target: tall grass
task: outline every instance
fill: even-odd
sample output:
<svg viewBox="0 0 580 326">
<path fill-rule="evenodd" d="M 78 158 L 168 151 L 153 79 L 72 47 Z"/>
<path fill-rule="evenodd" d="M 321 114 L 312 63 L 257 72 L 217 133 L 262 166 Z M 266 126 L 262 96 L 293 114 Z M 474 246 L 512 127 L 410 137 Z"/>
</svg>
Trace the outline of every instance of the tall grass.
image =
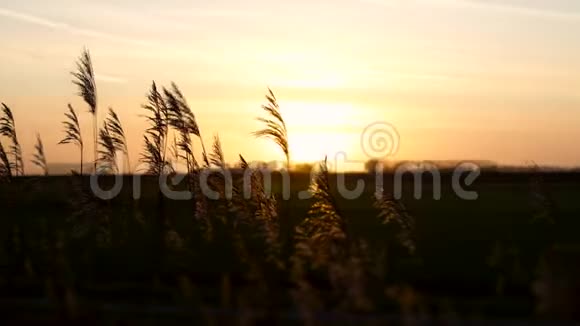
<svg viewBox="0 0 580 326">
<path fill-rule="evenodd" d="M 149 114 L 146 118 L 149 124 L 144 137 L 145 144 L 144 151 L 141 156 L 141 160 L 148 165 L 147 173 L 155 175 L 161 175 L 169 165 L 166 159 L 167 144 L 167 140 L 169 128 L 169 114 L 167 106 L 163 97 L 158 90 L 154 81 L 147 96 L 148 103 L 142 106 Z"/>
<path fill-rule="evenodd" d="M 117 147 L 109 130 L 109 126 L 106 124 L 99 130 L 99 142 L 100 148 L 98 151 L 98 160 L 100 164 L 99 168 L 103 171 L 108 171 L 112 173 L 119 173 L 117 162 Z"/>
<path fill-rule="evenodd" d="M 365 312 L 375 308 L 374 302 L 369 299 L 369 292 L 384 293 L 386 282 L 386 251 L 393 241 L 413 255 L 417 250 L 415 219 L 402 202 L 388 194 L 375 197 L 374 207 L 377 214 L 374 222 L 380 236 L 390 237 L 386 241 L 364 238 L 358 231 L 352 210 L 342 210 L 334 194 L 326 159 L 320 163 L 318 172 L 311 181 L 312 202 L 305 216 L 294 216 L 265 188 L 263 172 L 253 167 L 240 155 L 240 166 L 246 176 L 235 175 L 232 186 L 227 184 L 223 174 L 229 172 L 220 138 L 216 134 L 209 154 L 205 148 L 198 123 L 183 94 L 174 83 L 168 88 L 158 88 L 153 81 L 144 106 L 148 126 L 144 136 L 144 148 L 140 160 L 148 165 L 147 172 L 157 176 L 165 174 L 170 166 L 169 156 L 187 163 L 188 185 L 194 194 L 190 209 L 194 215 L 186 223 L 191 234 L 183 236 L 177 232 L 177 223 L 171 215 L 172 209 L 159 189 L 155 210 L 145 212 L 153 221 L 148 226 L 145 218 L 139 220 L 144 230 L 129 230 L 149 240 L 147 232 L 152 232 L 151 259 L 160 276 L 168 257 L 178 257 L 178 269 L 192 262 L 201 263 L 210 273 L 220 274 L 222 309 L 235 305 L 236 285 L 249 284 L 251 298 L 261 298 L 252 302 L 264 309 L 275 306 L 274 293 L 288 283 L 295 307 L 314 325 L 315 309 L 324 310 Z M 82 243 L 83 262 L 92 267 L 97 247 L 126 249 L 132 246 L 122 232 L 115 233 L 112 201 L 99 201 L 80 178 L 71 178 L 71 225 L 67 239 L 92 241 Z M 121 172 L 116 159 L 119 152 L 130 158 L 124 129 L 116 112 L 111 107 L 96 140 L 97 160 L 114 173 Z M 257 120 L 264 124 L 264 128 L 252 134 L 272 140 L 284 153 L 288 170 L 291 162 L 286 125 L 275 94 L 269 89 L 262 110 L 267 114 Z M 1 133 L 13 143 L 7 153 L 0 141 L 0 178 L 9 180 L 12 176 L 23 174 L 21 154 L 12 112 L 2 103 Z M 73 73 L 80 94 L 88 105 L 93 116 L 93 126 L 97 131 L 97 103 L 92 64 L 88 51 L 84 51 L 77 64 L 78 72 Z M 74 144 L 80 148 L 80 173 L 83 174 L 83 143 L 79 119 L 70 103 L 63 122 L 65 136 L 58 144 Z M 555 205 L 541 181 L 536 178 L 532 185 L 533 200 L 540 205 L 535 219 L 555 223 Z M 38 134 L 32 162 L 48 174 L 48 167 L 42 142 Z M 202 172 L 209 172 L 209 186 L 220 195 L 216 199 L 208 199 L 202 191 L 199 177 Z M 203 164 L 197 164 L 194 145 L 197 136 L 200 141 Z M 296 229 L 282 222 L 292 217 Z M 227 196 L 228 185 L 233 187 L 232 197 Z M 291 246 L 291 251 L 285 252 L 285 245 Z M 292 233 L 287 239 L 280 235 Z M 173 135 L 173 147 L 169 143 Z"/>
<path fill-rule="evenodd" d="M 93 117 L 93 146 L 94 170 L 96 173 L 98 156 L 98 132 L 97 109 L 97 92 L 94 72 L 91 57 L 89 51 L 85 47 L 76 63 L 77 68 L 76 71 L 70 73 L 74 76 L 73 82 L 78 88 L 78 94 L 85 102 L 89 107 L 89 112 Z"/>
<path fill-rule="evenodd" d="M 158 176 L 166 173 L 171 166 L 169 156 L 184 160 L 187 165 L 188 185 L 193 194 L 195 236 L 182 237 L 177 231 L 168 206 L 160 188 L 151 226 L 147 226 L 151 242 L 151 260 L 156 269 L 155 277 L 160 276 L 165 259 L 171 255 L 191 253 L 191 242 L 197 246 L 195 256 L 221 275 L 221 300 L 223 309 L 235 304 L 232 275 L 242 274 L 245 282 L 264 285 L 261 304 L 268 308 L 272 289 L 279 289 L 279 275 L 289 278 L 295 288 L 293 294 L 296 306 L 307 310 L 302 304 L 337 310 L 369 310 L 372 305 L 367 296 L 368 276 L 372 270 L 372 262 L 378 261 L 373 253 L 387 250 L 382 247 L 373 248 L 351 230 L 352 217 L 341 210 L 333 194 L 326 158 L 320 165 L 318 172 L 311 183 L 312 204 L 305 218 L 300 217 L 293 222 L 299 225 L 295 228 L 288 221 L 293 217 L 265 187 L 262 171 L 252 168 L 241 154 L 239 164 L 246 176 L 236 176 L 231 185 L 225 177 L 228 168 L 220 139 L 216 134 L 209 154 L 205 148 L 198 123 L 182 92 L 173 82 L 169 88 L 159 88 L 154 81 L 147 94 L 147 100 L 143 107 L 148 125 L 144 137 L 144 147 L 140 160 L 147 164 L 147 173 Z M 92 242 L 84 248 L 87 267 L 98 247 L 110 248 L 123 240 L 114 233 L 111 205 L 112 201 L 100 201 L 83 185 L 81 178 L 73 178 L 73 194 L 71 198 L 71 239 L 83 239 Z M 116 112 L 111 107 L 102 126 L 98 131 L 96 159 L 100 166 L 114 173 L 120 173 L 116 155 L 123 153 L 130 160 L 124 129 Z M 286 168 L 290 170 L 290 156 L 287 130 L 277 99 L 269 88 L 263 108 L 266 115 L 257 119 L 264 124 L 264 128 L 253 133 L 257 137 L 272 140 L 285 154 Z M 414 221 L 399 202 L 386 197 L 377 200 L 378 217 L 381 223 L 400 226 L 398 240 L 412 251 L 413 246 Z M 90 56 L 86 50 L 79 60 L 75 83 L 93 115 L 93 127 L 96 127 L 96 91 Z M 75 144 L 80 148 L 81 175 L 83 172 L 83 143 L 79 119 L 70 103 L 63 122 L 65 136 L 58 144 Z M 33 162 L 48 174 L 46 159 L 40 136 L 37 136 L 37 143 Z M 202 191 L 199 177 L 202 172 L 209 172 L 209 186 L 220 195 L 216 199 L 209 200 Z M 12 165 L 0 144 L 0 175 L 10 177 Z M 322 275 L 328 279 L 331 294 L 317 293 L 317 284 L 312 279 Z M 199 165 L 195 157 L 194 139 L 200 140 L 203 165 Z M 233 189 L 232 197 L 228 197 L 230 185 Z M 169 144 L 172 134 L 174 145 Z M 205 257 L 210 254 L 219 257 Z M 13 118 L 10 125 L 13 131 Z"/>
<path fill-rule="evenodd" d="M 317 266 L 321 266 L 329 263 L 333 258 L 333 253 L 341 246 L 343 252 L 349 238 L 346 217 L 341 213 L 333 196 L 329 181 L 327 163 L 326 158 L 319 166 L 319 170 L 312 182 L 310 188 L 314 201 L 305 220 L 297 227 L 296 235 L 297 233 L 296 253 L 311 260 Z"/>
<path fill-rule="evenodd" d="M 384 269 L 375 268 L 375 265 L 384 265 L 384 258 L 374 253 L 384 251 L 383 245 L 373 246 L 368 243 L 367 239 L 358 237 L 351 229 L 352 217 L 341 211 L 333 194 L 333 190 L 330 183 L 326 158 L 319 166 L 319 170 L 311 183 L 310 190 L 313 196 L 313 202 L 306 218 L 296 227 L 295 248 L 291 261 L 292 265 L 291 278 L 295 285 L 292 294 L 295 303 L 300 310 L 306 322 L 310 324 L 316 324 L 311 320 L 314 313 L 313 309 L 327 309 L 335 311 L 352 312 L 370 312 L 375 306 L 369 295 L 372 286 L 377 287 L 383 286 L 381 279 L 384 275 Z M 316 279 L 317 275 L 324 275 L 329 283 L 330 293 L 319 292 L 316 285 L 311 279 Z"/>
<path fill-rule="evenodd" d="M 79 146 L 80 158 L 80 174 L 83 175 L 83 142 L 79 120 L 77 115 L 71 104 L 68 104 L 69 111 L 64 113 L 66 118 L 62 123 L 64 125 L 64 129 L 65 137 L 57 144 L 73 144 Z"/>
<path fill-rule="evenodd" d="M 191 135 L 197 136 L 200 140 L 202 151 L 202 157 L 205 164 L 208 165 L 208 159 L 201 132 L 194 115 L 183 94 L 175 83 L 171 83 L 171 89 L 164 88 L 164 93 L 166 101 L 168 107 L 169 121 L 170 126 L 180 135 L 177 144 L 177 148 L 183 153 L 179 157 L 184 159 L 187 165 L 188 173 L 198 166 L 194 154 Z"/>
<path fill-rule="evenodd" d="M 242 155 L 240 155 L 240 168 L 247 173 L 249 172 L 249 180 L 242 180 L 237 186 L 237 196 L 234 197 L 235 206 L 241 215 L 241 219 L 246 221 L 246 225 L 250 225 L 250 230 L 243 234 L 251 234 L 260 240 L 259 245 L 266 261 L 279 267 L 282 265 L 280 254 L 280 227 L 278 209 L 278 203 L 273 194 L 268 193 L 264 187 L 264 179 L 262 173 L 249 165 Z"/>
<path fill-rule="evenodd" d="M 415 237 L 415 225 L 416 223 L 414 218 L 408 211 L 405 206 L 401 201 L 396 199 L 390 194 L 376 195 L 374 206 L 379 212 L 377 216 L 380 222 L 385 225 L 390 225 L 394 224 L 398 226 L 397 238 L 402 246 L 408 249 L 409 253 L 414 253 L 416 248 Z"/>
<path fill-rule="evenodd" d="M 108 116 L 105 121 L 105 125 L 107 129 L 110 140 L 114 146 L 115 150 L 122 152 L 125 157 L 127 170 L 130 172 L 131 168 L 130 160 L 127 142 L 124 130 L 121 122 L 117 114 L 113 109 L 114 108 L 109 108 Z"/>
<path fill-rule="evenodd" d="M 128 148 L 123 128 L 121 123 L 117 115 L 113 109 L 109 107 L 109 113 L 102 127 L 99 131 L 99 141 L 100 149 L 98 150 L 99 158 L 98 158 L 101 165 L 101 169 L 115 173 L 121 173 L 120 169 L 117 163 L 117 153 L 122 152 L 128 162 Z"/>
<path fill-rule="evenodd" d="M 290 158 L 288 136 L 286 125 L 282 116 L 278 102 L 272 90 L 268 88 L 268 92 L 266 96 L 267 103 L 261 106 L 266 113 L 266 117 L 260 117 L 256 119 L 266 125 L 264 128 L 253 133 L 257 137 L 262 137 L 267 138 L 275 142 L 280 148 L 284 154 L 286 159 L 286 168 L 290 170 Z"/>
<path fill-rule="evenodd" d="M 44 176 L 48 176 L 49 172 L 43 144 L 41 139 L 40 134 L 37 134 L 37 141 L 35 145 L 35 151 L 32 162 L 33 164 L 42 169 Z"/>
<path fill-rule="evenodd" d="M 221 169 L 226 169 L 226 165 L 225 158 L 220 140 L 219 135 L 215 135 L 214 137 L 214 141 L 212 147 L 212 153 L 211 153 L 209 158 L 210 162 L 212 165 Z"/>
<path fill-rule="evenodd" d="M 0 180 L 5 180 L 9 181 L 12 177 L 12 165 L 4 148 L 4 147 L 0 141 Z"/>
<path fill-rule="evenodd" d="M 9 151 L 13 158 L 12 167 L 13 165 L 14 175 L 24 175 L 24 169 L 23 158 L 22 154 L 21 147 L 18 141 L 15 122 L 13 114 L 10 108 L 5 104 L 1 102 L 2 108 L 2 115 L 0 118 L 0 135 L 2 135 L 9 138 L 12 143 Z"/>
</svg>

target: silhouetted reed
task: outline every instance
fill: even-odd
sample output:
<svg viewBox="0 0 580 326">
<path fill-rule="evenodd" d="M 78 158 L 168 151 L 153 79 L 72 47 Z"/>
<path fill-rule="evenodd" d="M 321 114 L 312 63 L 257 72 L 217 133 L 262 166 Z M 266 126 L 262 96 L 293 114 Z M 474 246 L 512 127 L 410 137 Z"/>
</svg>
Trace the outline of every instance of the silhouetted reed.
<svg viewBox="0 0 580 326">
<path fill-rule="evenodd" d="M 254 246 L 258 246 L 260 251 L 264 253 L 265 260 L 275 266 L 281 267 L 280 248 L 280 227 L 278 217 L 278 203 L 273 194 L 267 192 L 264 186 L 264 180 L 262 172 L 250 166 L 241 154 L 240 157 L 240 168 L 245 174 L 236 184 L 234 188 L 234 206 L 238 213 L 239 218 L 245 225 L 247 229 L 241 232 L 247 237 L 251 237 L 258 240 Z"/>
<path fill-rule="evenodd" d="M 100 149 L 98 150 L 100 167 L 99 168 L 103 171 L 108 171 L 112 173 L 119 173 L 121 172 L 117 163 L 117 152 L 122 152 L 128 161 L 128 149 L 123 128 L 121 123 L 117 115 L 113 109 L 109 107 L 109 114 L 102 127 L 99 131 L 99 141 Z"/>
<path fill-rule="evenodd" d="M 115 150 L 123 153 L 126 159 L 126 165 L 129 173 L 131 168 L 127 142 L 124 130 L 121 122 L 117 114 L 113 109 L 114 108 L 109 108 L 108 116 L 105 121 L 105 125 L 107 129 L 110 140 L 114 146 Z"/>
<path fill-rule="evenodd" d="M 214 135 L 214 141 L 212 147 L 212 152 L 209 159 L 212 165 L 221 169 L 225 169 L 226 167 L 225 159 L 220 139 L 218 135 Z"/>
<path fill-rule="evenodd" d="M 75 72 L 71 72 L 74 78 L 73 82 L 78 88 L 78 94 L 85 102 L 89 107 L 89 111 L 93 117 L 93 146 L 94 170 L 96 173 L 98 156 L 98 132 L 97 109 L 97 92 L 94 72 L 91 57 L 89 51 L 85 47 L 76 63 L 77 69 Z"/>
<path fill-rule="evenodd" d="M 177 144 L 177 149 L 183 153 L 177 157 L 184 159 L 187 165 L 188 173 L 198 166 L 193 151 L 191 135 L 199 137 L 202 149 L 202 157 L 206 166 L 209 164 L 203 140 L 197 123 L 195 117 L 184 96 L 176 84 L 172 82 L 170 90 L 164 88 L 165 102 L 167 103 L 169 123 L 172 128 L 180 135 Z"/>
<path fill-rule="evenodd" d="M 374 207 L 379 210 L 378 218 L 382 224 L 387 225 L 394 224 L 398 226 L 398 231 L 397 238 L 402 246 L 408 249 L 410 253 L 414 253 L 416 247 L 415 242 L 415 219 L 408 211 L 405 206 L 401 201 L 394 198 L 389 194 L 383 194 L 379 198 L 375 197 Z"/>
<path fill-rule="evenodd" d="M 39 134 L 37 134 L 37 141 L 35 145 L 35 152 L 32 161 L 32 163 L 41 169 L 42 169 L 44 175 L 47 176 L 49 172 L 43 144 L 41 138 Z"/>
<path fill-rule="evenodd" d="M 65 112 L 66 119 L 62 122 L 64 126 L 65 137 L 57 144 L 74 144 L 79 147 L 80 155 L 80 174 L 83 175 L 83 141 L 78 117 L 71 104 L 68 105 L 69 112 Z"/>
<path fill-rule="evenodd" d="M 343 250 L 348 247 L 347 241 L 349 237 L 345 218 L 340 212 L 331 191 L 328 175 L 327 161 L 325 160 L 319 166 L 319 171 L 311 182 L 310 189 L 314 201 L 308 213 L 308 215 L 296 229 L 296 253 L 311 261 L 313 264 L 318 266 L 328 264 L 339 247 Z"/>
<path fill-rule="evenodd" d="M 0 119 L 0 135 L 2 135 L 9 138 L 12 143 L 9 151 L 13 158 L 12 166 L 14 175 L 24 175 L 24 167 L 22 154 L 21 147 L 18 141 L 15 122 L 13 114 L 10 108 L 6 104 L 2 103 L 2 115 Z"/>
<path fill-rule="evenodd" d="M 187 185 L 194 197 L 182 206 L 167 199 L 161 188 L 154 188 L 158 197 L 133 202 L 132 215 L 126 192 L 111 200 L 100 200 L 74 171 L 69 180 L 71 191 L 67 194 L 69 222 L 48 245 L 53 247 L 50 259 L 59 258 L 63 263 L 53 263 L 53 268 L 62 270 L 61 274 L 81 271 L 78 284 L 92 279 L 98 259 L 108 262 L 110 252 L 133 253 L 134 247 L 149 249 L 146 258 L 154 269 L 151 274 L 140 269 L 139 275 L 152 275 L 157 285 L 171 283 L 169 271 L 179 270 L 177 277 L 186 296 L 191 299 L 192 285 L 189 278 L 199 274 L 203 281 L 221 288 L 207 295 L 224 309 L 254 309 L 265 315 L 280 302 L 287 304 L 291 299 L 305 322 L 315 326 L 318 312 L 324 311 L 361 313 L 379 309 L 385 298 L 401 305 L 403 312 L 411 315 L 417 311 L 403 308 L 423 305 L 423 298 L 409 286 L 395 284 L 407 265 L 392 273 L 387 268 L 387 248 L 389 252 L 389 268 L 402 258 L 409 264 L 423 264 L 422 257 L 407 257 L 417 251 L 417 222 L 401 201 L 388 194 L 376 195 L 370 221 L 374 233 L 366 233 L 353 210 L 335 197 L 326 159 L 320 163 L 318 172 L 310 182 L 311 202 L 306 216 L 298 216 L 286 206 L 298 203 L 280 200 L 266 188 L 264 171 L 251 165 L 240 154 L 239 170 L 229 169 L 220 138 L 216 135 L 207 153 L 194 113 L 176 84 L 160 89 L 153 81 L 144 108 L 148 125 L 144 137 L 144 146 L 140 159 L 147 164 L 147 173 L 157 176 L 174 174 L 178 162 L 186 161 L 187 169 Z M 90 55 L 85 49 L 77 63 L 74 82 L 93 117 L 96 158 L 100 166 L 115 174 L 122 171 L 116 160 L 119 152 L 125 155 L 130 169 L 127 139 L 118 114 L 110 107 L 102 127 L 98 130 L 96 88 Z M 257 119 L 265 128 L 253 133 L 256 137 L 271 139 L 285 154 L 286 168 L 290 168 L 288 133 L 278 102 L 272 90 L 268 89 L 266 105 L 261 106 L 266 116 Z M 11 110 L 3 103 L 0 131 L 12 144 L 7 153 L 0 141 L 0 178 L 3 182 L 23 173 L 22 155 Z M 558 222 L 556 204 L 539 175 L 532 179 L 533 222 L 543 221 L 542 226 Z M 83 174 L 83 143 L 79 119 L 70 103 L 63 122 L 65 135 L 59 144 L 74 144 L 80 148 L 80 174 Z M 38 133 L 32 162 L 48 175 L 47 160 L 41 139 Z M 133 216 L 140 227 L 134 229 L 116 224 L 126 215 Z M 208 185 L 218 198 L 209 198 L 202 188 L 200 176 L 208 177 Z M 200 141 L 202 163 L 198 164 L 199 149 L 193 147 L 197 136 Z M 174 216 L 184 207 L 188 212 L 185 221 Z M 15 228 L 15 239 L 23 243 L 22 228 Z M 390 246 L 393 242 L 407 250 L 395 250 L 391 257 Z M 498 244 L 498 260 L 505 260 L 506 255 Z M 67 241 L 81 244 L 78 248 L 64 247 Z M 544 275 L 542 282 L 553 282 L 553 275 Z M 71 281 L 64 286 L 70 294 L 75 283 Z M 165 184 L 174 191 L 182 185 Z M 68 266 L 65 256 L 77 262 Z M 202 263 L 205 270 L 199 271 L 197 263 Z M 491 266 L 504 269 L 504 263 Z M 79 258 L 70 253 L 82 252 Z M 62 277 L 57 274 L 52 282 Z"/>
<path fill-rule="evenodd" d="M 104 124 L 104 126 L 100 129 L 99 134 L 99 142 L 100 148 L 98 151 L 99 156 L 98 157 L 99 164 L 98 168 L 103 172 L 107 171 L 113 173 L 120 173 L 117 164 L 117 158 L 116 154 L 118 149 L 109 130 L 108 124 Z"/>
<path fill-rule="evenodd" d="M 267 116 L 264 118 L 260 117 L 256 119 L 265 124 L 265 128 L 252 133 L 257 137 L 264 137 L 273 140 L 278 145 L 285 155 L 286 161 L 286 168 L 290 170 L 290 159 L 288 138 L 286 126 L 283 118 L 276 98 L 271 89 L 268 89 L 268 94 L 266 95 L 267 103 L 268 104 L 262 105 L 262 109 L 266 112 Z"/>
<path fill-rule="evenodd" d="M 149 125 L 144 136 L 145 145 L 144 146 L 144 153 L 142 153 L 141 160 L 148 165 L 147 173 L 155 175 L 160 175 L 165 172 L 165 168 L 170 166 L 166 159 L 167 139 L 169 127 L 169 113 L 165 102 L 161 94 L 157 89 L 155 82 L 153 82 L 150 90 L 147 96 L 148 103 L 142 106 L 150 115 L 145 117 L 149 123 Z"/>
<path fill-rule="evenodd" d="M 0 180 L 6 181 L 10 181 L 12 177 L 12 165 L 8 158 L 7 154 L 1 142 L 0 143 Z"/>
</svg>

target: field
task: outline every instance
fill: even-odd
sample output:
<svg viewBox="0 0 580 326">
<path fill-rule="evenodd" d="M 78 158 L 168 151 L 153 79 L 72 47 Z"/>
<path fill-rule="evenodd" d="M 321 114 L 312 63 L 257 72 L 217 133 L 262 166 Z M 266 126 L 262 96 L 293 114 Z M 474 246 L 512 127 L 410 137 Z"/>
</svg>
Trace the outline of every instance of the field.
<svg viewBox="0 0 580 326">
<path fill-rule="evenodd" d="M 420 320 L 442 320 L 517 321 L 573 319 L 579 286 L 580 224 L 580 173 L 533 173 L 529 171 L 520 173 L 484 172 L 468 190 L 478 191 L 479 199 L 470 201 L 461 199 L 451 189 L 451 175 L 443 175 L 441 200 L 433 200 L 430 178 L 423 179 L 423 199 L 413 199 L 413 179 L 404 179 L 402 203 L 413 220 L 412 239 L 414 250 L 407 249 L 397 228 L 381 220 L 374 204 L 374 175 L 349 173 L 346 178 L 349 189 L 358 180 L 365 180 L 366 188 L 360 199 L 348 200 L 332 192 L 339 215 L 347 217 L 348 238 L 366 243 L 339 264 L 319 268 L 311 266 L 307 273 L 296 273 L 297 239 L 295 229 L 304 221 L 316 199 L 299 200 L 296 193 L 309 188 L 309 174 L 291 174 L 292 197 L 287 200 L 278 199 L 279 249 L 276 263 L 265 258 L 269 249 L 228 211 L 209 211 L 208 218 L 223 221 L 213 225 L 212 238 L 207 238 L 208 230 L 198 218 L 195 200 L 177 201 L 160 197 L 155 177 L 143 177 L 142 198 L 133 200 L 132 176 L 125 176 L 122 192 L 110 201 L 82 195 L 89 182 L 89 177 L 14 177 L 10 183 L 1 184 L 0 255 L 0 318 L 15 321 L 82 320 L 86 323 L 99 322 L 169 323 L 241 321 L 275 323 L 372 322 Z M 274 194 L 280 199 L 281 178 L 274 178 Z M 385 192 L 391 192 L 392 176 L 384 175 Z M 335 189 L 335 174 L 328 174 L 330 189 Z M 351 263 L 353 256 L 362 261 L 368 257 L 369 263 Z"/>
<path fill-rule="evenodd" d="M 386 166 L 378 184 L 374 173 L 330 173 L 326 160 L 315 167 L 311 176 L 309 164 L 297 165 L 291 153 L 309 148 L 310 142 L 291 148 L 283 111 L 272 89 L 268 89 L 257 120 L 262 127 L 251 134 L 272 142 L 283 156 L 282 170 L 271 174 L 267 164 L 249 164 L 241 154 L 237 161 L 226 161 L 219 135 L 215 134 L 211 143 L 206 143 L 186 96 L 175 83 L 164 86 L 153 81 L 141 106 L 147 126 L 142 135 L 139 156 L 133 156 L 120 117 L 111 106 L 101 120 L 103 105 L 97 97 L 97 80 L 88 48 L 83 50 L 77 61 L 72 81 L 85 105 L 82 111 L 68 103 L 62 123 L 62 137 L 58 144 L 70 148 L 73 170 L 70 175 L 52 176 L 54 164 L 47 159 L 41 136 L 37 134 L 33 153 L 23 152 L 13 111 L 5 102 L 0 105 L 0 320 L 5 324 L 210 324 L 270 325 L 275 324 L 369 324 L 529 323 L 533 321 L 545 324 L 580 319 L 577 307 L 580 296 L 580 240 L 577 235 L 580 191 L 578 172 L 550 172 L 538 166 L 512 172 L 489 165 L 481 166 L 482 175 L 473 181 L 465 174 L 458 180 L 447 162 L 440 166 L 441 180 L 407 173 L 402 180 L 396 176 L 400 164 Z M 368 158 L 388 157 L 397 151 L 399 134 L 393 126 L 385 122 L 371 124 L 361 133 L 361 146 Z M 92 138 L 83 137 L 86 117 L 77 113 L 88 112 L 92 121 Z M 345 197 L 343 181 L 349 190 L 364 181 L 360 194 Z M 364 167 L 370 171 L 386 163 L 371 158 Z M 457 183 L 477 195 L 470 200 L 457 190 Z M 30 176 L 25 158 L 44 176 Z M 414 171 L 427 171 L 432 164 L 418 164 Z M 124 171 L 137 171 L 146 175 L 123 175 Z M 272 175 L 272 189 L 266 185 Z"/>
</svg>

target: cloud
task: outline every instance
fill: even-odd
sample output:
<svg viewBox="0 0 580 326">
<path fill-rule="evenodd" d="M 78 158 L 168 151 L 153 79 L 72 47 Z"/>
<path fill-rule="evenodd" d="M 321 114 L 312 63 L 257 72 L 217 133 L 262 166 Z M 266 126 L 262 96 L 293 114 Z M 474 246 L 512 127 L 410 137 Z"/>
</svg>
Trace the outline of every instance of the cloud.
<svg viewBox="0 0 580 326">
<path fill-rule="evenodd" d="M 263 12 L 252 11 L 232 10 L 196 10 L 190 13 L 194 16 L 207 17 L 212 17 L 233 18 L 253 18 L 257 17 L 264 16 Z"/>
<path fill-rule="evenodd" d="M 128 80 L 124 78 L 116 76 L 109 75 L 103 74 L 95 74 L 95 79 L 98 81 L 109 83 L 122 84 L 124 84 L 128 82 Z"/>
<path fill-rule="evenodd" d="M 159 45 L 148 41 L 131 38 L 105 33 L 99 31 L 77 27 L 63 22 L 54 21 L 25 13 L 0 7 L 0 16 L 27 23 L 45 27 L 56 30 L 60 30 L 68 32 L 72 34 L 102 39 L 113 42 L 143 46 L 157 46 Z"/>
<path fill-rule="evenodd" d="M 407 3 L 405 2 L 399 2 L 391 0 L 356 0 L 356 1 L 369 4 L 374 5 L 391 8 L 395 8 L 395 7 L 403 5 L 407 5 Z"/>
<path fill-rule="evenodd" d="M 63 23 L 55 22 L 38 17 L 19 12 L 3 8 L 0 8 L 0 16 L 2 16 L 10 18 L 24 22 L 56 29 L 63 28 L 68 28 L 68 25 Z"/>
<path fill-rule="evenodd" d="M 516 2 L 508 0 L 497 1 L 495 0 L 418 0 L 406 2 L 401 2 L 393 0 L 357 0 L 358 2 L 392 8 L 413 4 L 417 6 L 425 5 L 446 6 L 473 9 L 491 10 L 503 13 L 546 19 L 573 21 L 580 21 L 580 7 L 575 11 L 572 9 L 558 9 L 556 1 L 552 2 L 546 1 L 546 3 L 550 3 L 551 8 L 545 8 L 535 7 L 531 5 L 523 5 L 522 2 Z"/>
<path fill-rule="evenodd" d="M 567 20 L 580 21 L 580 11 L 566 10 L 568 11 L 560 10 L 556 8 L 552 9 L 529 6 L 524 5 L 510 1 L 476 0 L 430 0 L 433 2 L 437 2 L 464 7 L 485 9 L 520 15 L 540 18 L 562 20 Z"/>
</svg>

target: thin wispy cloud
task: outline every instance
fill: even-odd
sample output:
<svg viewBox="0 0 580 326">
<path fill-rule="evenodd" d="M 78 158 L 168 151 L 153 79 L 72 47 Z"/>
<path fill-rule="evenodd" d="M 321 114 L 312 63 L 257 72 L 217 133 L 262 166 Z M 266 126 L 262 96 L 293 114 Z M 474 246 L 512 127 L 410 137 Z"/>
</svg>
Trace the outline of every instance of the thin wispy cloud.
<svg viewBox="0 0 580 326">
<path fill-rule="evenodd" d="M 67 24 L 56 22 L 38 17 L 34 16 L 24 13 L 10 10 L 4 8 L 0 8 L 0 16 L 1 16 L 28 23 L 42 26 L 56 29 L 69 27 Z"/>
<path fill-rule="evenodd" d="M 117 76 L 102 74 L 96 74 L 94 78 L 98 81 L 109 83 L 120 84 L 124 84 L 128 83 L 128 80 L 124 78 Z"/>
<path fill-rule="evenodd" d="M 0 17 L 4 17 L 18 21 L 48 28 L 55 30 L 65 31 L 72 34 L 101 39 L 113 42 L 144 46 L 156 46 L 157 44 L 144 40 L 120 36 L 75 26 L 69 24 L 64 22 L 55 21 L 41 17 L 22 12 L 0 7 Z"/>
<path fill-rule="evenodd" d="M 434 0 L 432 1 L 446 3 L 459 6 L 485 9 L 508 13 L 548 19 L 569 20 L 580 21 L 580 11 L 563 10 L 553 9 L 556 8 L 556 2 L 552 2 L 552 8 L 541 8 L 528 5 L 524 5 L 520 2 L 509 1 L 477 0 Z"/>
<path fill-rule="evenodd" d="M 460 8 L 488 10 L 495 11 L 499 13 L 509 14 L 532 17 L 544 19 L 548 19 L 568 21 L 580 21 L 580 6 L 577 10 L 561 9 L 557 9 L 557 2 L 552 2 L 548 0 L 546 2 L 551 7 L 538 7 L 528 4 L 524 5 L 523 2 L 516 2 L 512 0 L 499 1 L 491 0 L 415 0 L 414 5 L 425 5 L 446 6 Z M 391 8 L 399 7 L 403 5 L 408 6 L 414 3 L 404 3 L 394 0 L 356 0 L 359 2 Z"/>
<path fill-rule="evenodd" d="M 187 13 L 193 16 L 206 17 L 212 17 L 217 18 L 221 17 L 226 18 L 254 18 L 264 16 L 263 12 L 254 11 L 236 10 L 212 10 L 206 9 L 208 10 L 192 10 Z"/>
<path fill-rule="evenodd" d="M 398 78 L 405 79 L 424 80 L 441 81 L 463 81 L 468 80 L 468 76 L 456 75 L 452 74 L 430 73 L 393 73 L 388 75 Z"/>
</svg>

